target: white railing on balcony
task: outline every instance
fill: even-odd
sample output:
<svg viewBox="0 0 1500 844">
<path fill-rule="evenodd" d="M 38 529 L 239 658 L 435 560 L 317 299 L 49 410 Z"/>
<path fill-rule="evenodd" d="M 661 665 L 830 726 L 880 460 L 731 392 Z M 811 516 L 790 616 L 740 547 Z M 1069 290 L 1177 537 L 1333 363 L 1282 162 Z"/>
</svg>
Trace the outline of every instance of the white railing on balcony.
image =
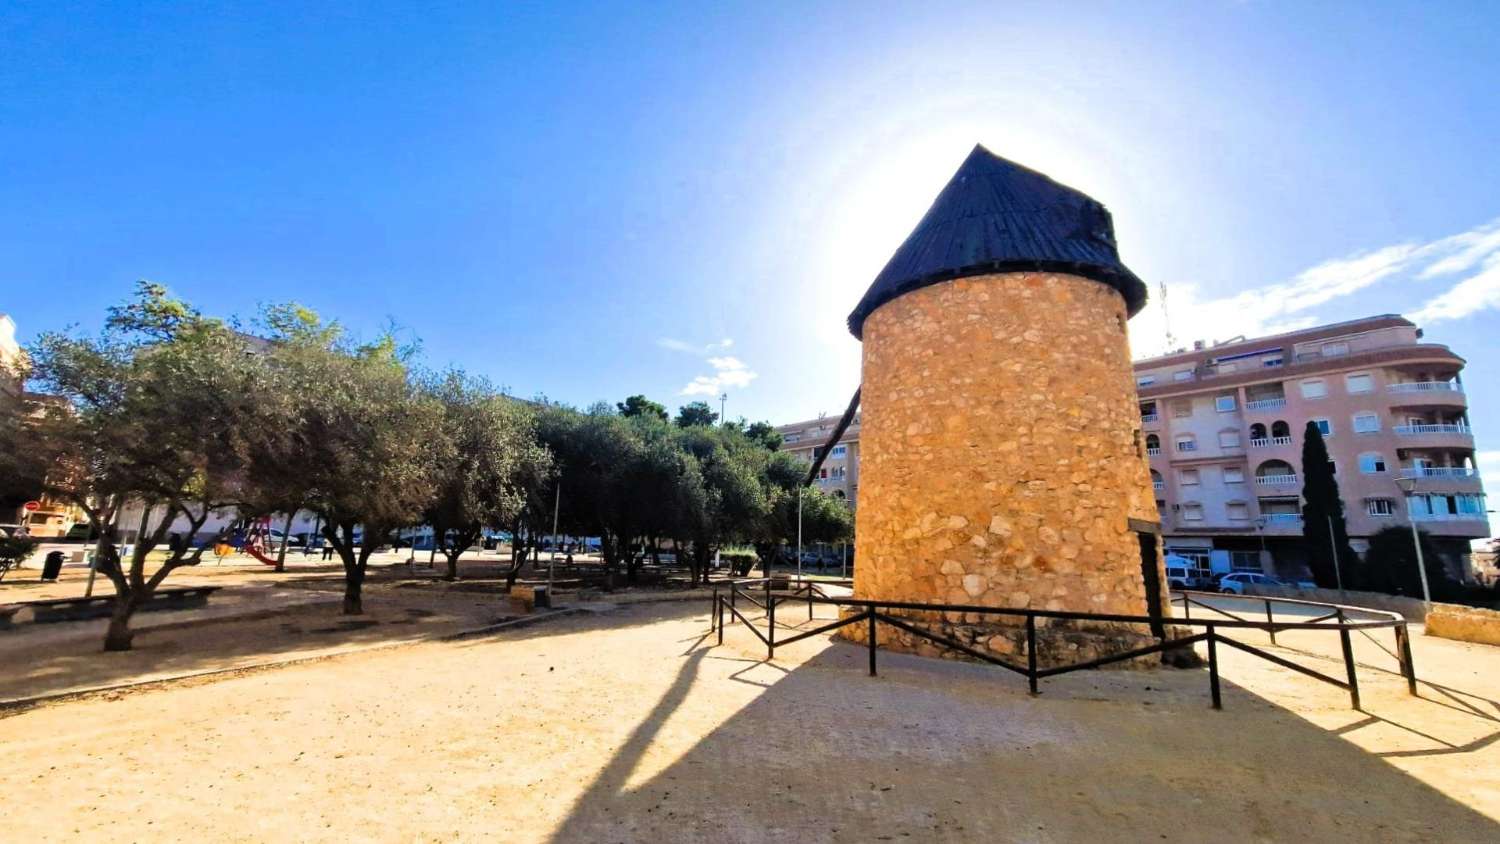
<svg viewBox="0 0 1500 844">
<path fill-rule="evenodd" d="M 1165 489 L 1165 485 L 1164 482 L 1158 481 L 1153 483 L 1154 492 L 1159 495 L 1164 493 Z"/>
<path fill-rule="evenodd" d="M 1265 410 L 1270 410 L 1284 407 L 1286 403 L 1286 399 L 1283 397 L 1279 398 L 1274 398 L 1254 400 L 1247 401 L 1245 405 L 1246 410 L 1254 411 Z"/>
<path fill-rule="evenodd" d="M 1457 424 L 1444 423 L 1438 424 L 1401 425 L 1393 427 L 1393 431 L 1398 435 L 1453 434 L 1460 434 L 1467 435 L 1471 434 L 1470 428 L 1464 424 Z"/>
<path fill-rule="evenodd" d="M 1161 447 L 1149 447 L 1145 450 L 1149 456 L 1159 456 L 1161 453 Z"/>
<path fill-rule="evenodd" d="M 1275 474 L 1273 475 L 1262 475 L 1256 477 L 1256 485 L 1278 486 L 1295 485 L 1299 477 L 1295 474 Z"/>
<path fill-rule="evenodd" d="M 1401 475 L 1407 477 L 1446 477 L 1467 478 L 1478 477 L 1477 469 L 1467 467 L 1401 467 Z"/>
<path fill-rule="evenodd" d="M 1389 384 L 1386 389 L 1391 393 L 1416 393 L 1434 391 L 1463 393 L 1462 386 L 1456 382 L 1436 381 L 1428 381 L 1426 382 L 1410 382 Z"/>
<path fill-rule="evenodd" d="M 1413 513 L 1412 520 L 1419 522 L 1443 522 L 1466 521 L 1487 521 L 1487 516 L 1482 513 Z"/>
<path fill-rule="evenodd" d="M 1302 520 L 1302 515 L 1293 513 L 1270 513 L 1263 516 L 1268 525 L 1278 525 L 1299 524 Z"/>
<path fill-rule="evenodd" d="M 1251 439 L 1249 442 L 1252 448 L 1264 448 L 1268 447 L 1290 445 L 1293 439 L 1289 436 L 1275 437 Z"/>
<path fill-rule="evenodd" d="M 1141 414 L 1141 421 L 1144 423 L 1156 423 L 1159 419 L 1159 415 L 1155 413 Z"/>
</svg>

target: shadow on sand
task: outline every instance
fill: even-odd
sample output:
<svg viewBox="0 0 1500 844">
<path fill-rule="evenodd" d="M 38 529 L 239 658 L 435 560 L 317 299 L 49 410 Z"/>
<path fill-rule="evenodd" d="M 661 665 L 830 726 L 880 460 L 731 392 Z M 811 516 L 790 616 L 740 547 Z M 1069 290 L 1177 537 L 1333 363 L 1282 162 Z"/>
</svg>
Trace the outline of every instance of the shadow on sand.
<svg viewBox="0 0 1500 844">
<path fill-rule="evenodd" d="M 777 665 L 760 660 L 747 631 L 731 628 L 722 647 L 707 636 L 682 643 L 688 649 L 673 681 L 576 803 L 551 840 L 558 842 L 650 840 L 806 841 L 1215 840 L 1500 840 L 1499 824 L 1339 736 L 1386 719 L 1371 713 L 1339 730 L 1325 729 L 1241 686 L 1225 681 L 1225 712 L 1209 709 L 1202 671 L 1082 672 L 1049 681 L 1040 697 L 1027 696 L 1023 680 L 984 666 L 881 652 L 879 678 L 866 676 L 863 649 L 815 637 Z M 653 740 L 683 706 L 696 683 L 746 682 L 762 688 L 754 699 L 668 765 L 649 759 Z M 1469 754 L 1496 741 L 1493 728 L 1484 740 L 1438 752 Z M 1467 700 L 1460 705 L 1476 718 L 1497 721 Z"/>
</svg>

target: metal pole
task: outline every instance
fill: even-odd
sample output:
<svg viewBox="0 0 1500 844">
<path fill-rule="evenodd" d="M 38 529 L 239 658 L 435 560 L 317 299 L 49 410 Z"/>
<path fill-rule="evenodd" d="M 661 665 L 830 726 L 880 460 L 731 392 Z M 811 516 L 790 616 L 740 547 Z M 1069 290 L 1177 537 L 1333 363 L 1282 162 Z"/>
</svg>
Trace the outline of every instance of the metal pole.
<svg viewBox="0 0 1500 844">
<path fill-rule="evenodd" d="M 1355 663 L 1352 651 L 1352 645 L 1349 630 L 1340 618 L 1340 627 L 1341 647 L 1345 663 L 1352 708 L 1360 711 L 1360 700 Z"/>
<path fill-rule="evenodd" d="M 1327 521 L 1330 533 L 1330 544 L 1335 572 L 1337 587 L 1343 599 L 1344 588 L 1341 575 L 1340 564 L 1331 515 L 1326 516 Z"/>
<path fill-rule="evenodd" d="M 554 512 L 554 522 L 552 534 L 552 551 L 549 559 L 548 576 L 548 596 L 550 601 L 553 595 L 554 571 L 556 557 L 557 533 L 559 526 L 561 485 L 559 480 L 556 490 Z M 610 583 L 612 589 L 613 585 L 612 579 Z"/>
<path fill-rule="evenodd" d="M 799 486 L 798 490 L 797 509 L 797 564 L 798 582 L 801 583 L 802 579 L 802 487 Z"/>
<path fill-rule="evenodd" d="M 1431 601 L 1428 580 L 1425 570 L 1425 563 L 1415 520 L 1411 518 L 1410 496 L 1408 494 L 1408 517 L 1411 527 L 1418 571 L 1423 592 L 1424 610 L 1431 612 Z"/>
<path fill-rule="evenodd" d="M 1028 666 L 1027 672 L 1029 689 L 1031 696 L 1039 693 L 1038 688 L 1037 661 L 1036 616 L 1028 614 L 1026 618 L 1025 629 L 1026 634 Z"/>
<path fill-rule="evenodd" d="M 1216 642 L 1217 637 L 1214 624 L 1210 623 L 1207 626 L 1207 648 L 1209 659 L 1211 700 L 1213 709 L 1222 709 L 1222 705 L 1218 666 Z"/>
</svg>

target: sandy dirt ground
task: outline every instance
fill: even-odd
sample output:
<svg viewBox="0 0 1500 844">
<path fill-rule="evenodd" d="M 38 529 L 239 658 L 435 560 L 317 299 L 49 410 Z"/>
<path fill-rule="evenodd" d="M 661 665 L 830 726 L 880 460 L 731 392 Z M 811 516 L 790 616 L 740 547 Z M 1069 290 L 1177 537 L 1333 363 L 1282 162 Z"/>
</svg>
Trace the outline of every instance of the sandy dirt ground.
<svg viewBox="0 0 1500 844">
<path fill-rule="evenodd" d="M 706 607 L 698 602 L 638 605 L 471 640 L 423 643 L 223 678 L 182 682 L 46 705 L 0 718 L 7 840 L 130 840 L 877 841 L 1043 841 L 1500 840 L 1500 649 L 1414 637 L 1423 698 L 1408 697 L 1382 637 L 1357 643 L 1366 712 L 1351 712 L 1344 692 L 1233 652 L 1225 653 L 1225 711 L 1210 710 L 1204 671 L 1092 672 L 1056 678 L 1032 699 L 1019 679 L 984 666 L 881 653 L 879 678 L 866 676 L 863 650 L 819 637 L 779 650 L 773 664 L 746 630 L 732 628 L 721 647 L 706 637 Z M 1333 672 L 1333 651 L 1307 634 L 1283 634 L 1280 653 Z"/>
</svg>

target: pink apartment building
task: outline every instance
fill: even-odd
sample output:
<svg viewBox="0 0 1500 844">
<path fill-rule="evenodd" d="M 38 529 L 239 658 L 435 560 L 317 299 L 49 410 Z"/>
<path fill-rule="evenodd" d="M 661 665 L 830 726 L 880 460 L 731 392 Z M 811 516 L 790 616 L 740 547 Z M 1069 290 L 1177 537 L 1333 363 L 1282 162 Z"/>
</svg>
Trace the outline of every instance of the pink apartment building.
<svg viewBox="0 0 1500 844">
<path fill-rule="evenodd" d="M 1422 342 L 1422 330 L 1398 315 L 1385 315 L 1262 338 L 1240 339 L 1135 362 L 1144 439 L 1168 551 L 1190 558 L 1204 568 L 1252 570 L 1295 577 L 1304 570 L 1308 551 L 1302 544 L 1300 460 L 1304 426 L 1313 420 L 1323 431 L 1343 499 L 1351 545 L 1362 554 L 1369 536 L 1390 525 L 1408 526 L 1411 519 L 1432 536 L 1454 576 L 1462 576 L 1471 540 L 1489 536 L 1485 498 L 1478 473 L 1461 372 L 1465 361 L 1445 346 Z M 1398 476 L 1415 479 L 1415 491 L 1408 500 L 1396 483 Z"/>
</svg>

